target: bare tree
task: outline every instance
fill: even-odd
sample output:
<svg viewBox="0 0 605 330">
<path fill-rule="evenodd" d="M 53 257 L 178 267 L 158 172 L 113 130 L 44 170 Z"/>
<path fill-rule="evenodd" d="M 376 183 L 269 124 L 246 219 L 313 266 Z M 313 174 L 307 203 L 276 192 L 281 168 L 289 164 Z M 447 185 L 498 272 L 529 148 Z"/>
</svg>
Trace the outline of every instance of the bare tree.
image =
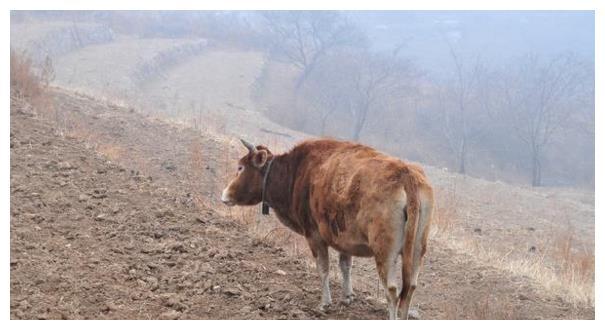
<svg viewBox="0 0 605 330">
<path fill-rule="evenodd" d="M 503 114 L 508 119 L 514 133 L 528 148 L 531 165 L 532 186 L 540 186 L 542 182 L 542 162 L 545 150 L 551 143 L 555 132 L 565 125 L 581 95 L 586 95 L 585 90 L 587 78 L 585 67 L 573 54 L 565 54 L 545 62 L 535 55 L 528 55 L 521 59 L 514 67 L 508 68 L 502 83 L 505 106 Z"/>
<path fill-rule="evenodd" d="M 41 65 L 40 70 L 40 78 L 45 88 L 48 88 L 51 82 L 53 82 L 56 76 L 54 68 L 52 59 L 51 57 L 47 55 L 44 61 Z"/>
<path fill-rule="evenodd" d="M 401 59 L 398 55 L 400 48 L 396 48 L 390 55 L 368 54 L 370 53 L 360 54 L 357 60 L 358 69 L 354 74 L 352 78 L 356 95 L 356 101 L 354 105 L 351 109 L 353 118 L 352 140 L 358 141 L 362 131 L 366 125 L 370 113 L 375 112 L 384 107 L 387 102 L 391 102 L 407 94 L 413 82 L 419 74 L 408 61 Z"/>
<path fill-rule="evenodd" d="M 298 67 L 301 71 L 296 83 L 296 89 L 298 90 L 323 57 L 330 51 L 338 47 L 346 46 L 359 45 L 363 43 L 365 39 L 364 35 L 341 13 L 333 11 L 270 11 L 272 12 L 262 12 L 270 38 L 270 54 L 274 59 L 286 62 Z"/>
<path fill-rule="evenodd" d="M 372 114 L 382 109 L 408 94 L 414 79 L 418 74 L 409 62 L 398 58 L 398 48 L 392 54 L 374 54 L 353 49 L 345 49 L 328 56 L 318 64 L 318 70 L 309 76 L 310 83 L 303 89 L 305 98 L 312 104 L 316 114 L 320 119 L 320 133 L 325 134 L 326 122 L 328 118 L 338 115 L 347 122 L 351 123 L 350 133 L 353 140 L 359 140 L 362 132 Z"/>
<path fill-rule="evenodd" d="M 479 110 L 486 106 L 484 95 L 480 94 L 480 81 L 484 70 L 484 66 L 478 55 L 472 60 L 465 60 L 446 37 L 445 38 L 454 67 L 452 81 L 440 89 L 440 97 L 450 98 L 452 102 L 442 102 L 444 133 L 448 142 L 449 148 L 455 153 L 456 157 L 458 172 L 462 174 L 466 174 L 467 168 L 467 158 L 470 140 L 477 137 L 477 133 L 481 131 L 473 123 L 477 118 Z"/>
<path fill-rule="evenodd" d="M 324 136 L 327 134 L 327 126 L 328 120 L 336 113 L 348 112 L 351 106 L 351 100 L 346 97 L 346 93 L 342 93 L 334 92 L 338 90 L 334 84 L 329 87 L 325 86 L 326 81 L 323 80 L 324 84 L 313 84 L 313 90 L 308 93 L 313 95 L 310 99 L 310 103 L 319 118 L 319 135 Z"/>
<path fill-rule="evenodd" d="M 356 96 L 353 83 L 352 85 L 351 73 L 357 70 L 355 61 L 345 60 L 344 62 L 340 52 L 324 59 L 318 63 L 318 68 L 307 77 L 309 84 L 305 84 L 301 90 L 301 95 L 305 102 L 305 106 L 310 106 L 313 113 L 319 122 L 319 134 L 324 135 L 328 134 L 327 129 L 328 120 L 333 117 L 333 119 L 339 118 L 338 122 L 342 122 L 343 116 L 349 116 Z"/>
</svg>

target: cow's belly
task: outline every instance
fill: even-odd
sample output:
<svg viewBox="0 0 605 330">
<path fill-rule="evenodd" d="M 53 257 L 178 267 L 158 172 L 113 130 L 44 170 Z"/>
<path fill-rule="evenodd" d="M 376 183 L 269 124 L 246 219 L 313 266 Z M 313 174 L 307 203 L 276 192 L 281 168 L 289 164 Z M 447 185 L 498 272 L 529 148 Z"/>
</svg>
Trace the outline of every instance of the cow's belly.
<svg viewBox="0 0 605 330">
<path fill-rule="evenodd" d="M 369 246 L 367 239 L 367 235 L 363 235 L 359 228 L 350 227 L 346 230 L 335 233 L 333 230 L 322 224 L 320 227 L 320 234 L 325 241 L 333 248 L 338 251 L 351 255 L 361 257 L 369 257 L 373 256 L 373 253 Z"/>
<path fill-rule="evenodd" d="M 332 242 L 331 246 L 336 250 L 353 256 L 362 257 L 373 257 L 373 252 L 367 244 L 351 242 Z"/>
</svg>

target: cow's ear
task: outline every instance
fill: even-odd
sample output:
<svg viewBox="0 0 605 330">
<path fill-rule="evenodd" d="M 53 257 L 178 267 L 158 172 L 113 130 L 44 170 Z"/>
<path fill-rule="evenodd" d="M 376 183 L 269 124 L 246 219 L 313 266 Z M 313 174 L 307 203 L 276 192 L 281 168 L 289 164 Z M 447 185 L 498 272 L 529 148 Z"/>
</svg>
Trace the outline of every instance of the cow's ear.
<svg viewBox="0 0 605 330">
<path fill-rule="evenodd" d="M 265 164 L 268 158 L 268 154 L 266 150 L 262 150 L 262 149 L 255 152 L 252 157 L 252 162 L 254 166 L 258 168 L 262 168 Z"/>
</svg>

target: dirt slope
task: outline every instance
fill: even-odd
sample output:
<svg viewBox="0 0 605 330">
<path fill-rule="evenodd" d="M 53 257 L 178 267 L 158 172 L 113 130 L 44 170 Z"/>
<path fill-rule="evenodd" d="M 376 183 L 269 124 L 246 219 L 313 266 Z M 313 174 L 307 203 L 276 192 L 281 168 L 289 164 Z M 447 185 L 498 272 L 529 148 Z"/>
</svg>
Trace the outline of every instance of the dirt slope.
<svg viewBox="0 0 605 330">
<path fill-rule="evenodd" d="M 128 168 L 110 162 L 85 147 L 82 142 L 58 136 L 52 126 L 17 110 L 11 113 L 11 318 L 84 318 L 195 318 L 308 318 L 323 317 L 314 311 L 319 292 L 313 273 L 303 268 L 302 263 L 287 257 L 282 249 L 263 245 L 246 236 L 246 229 L 210 210 L 199 212 L 177 189 L 165 188 L 155 183 L 153 177 L 145 177 Z M 330 318 L 383 318 L 383 311 L 379 305 L 363 301 L 347 309 L 336 308 Z"/>
<path fill-rule="evenodd" d="M 169 125 L 122 108 L 101 103 L 80 95 L 58 90 L 55 97 L 59 114 L 59 124 L 51 124 L 34 116 L 19 102 L 11 103 L 11 319 L 47 318 L 108 319 L 130 318 L 233 319 L 319 318 L 380 319 L 387 317 L 385 306 L 375 295 L 376 276 L 371 260 L 355 259 L 353 273 L 358 299 L 350 306 L 336 305 L 327 315 L 316 312 L 320 294 L 317 275 L 306 260 L 289 256 L 284 250 L 253 237 L 247 227 L 226 216 L 226 212 L 212 202 L 222 174 L 225 141 L 220 138 Z M 576 307 L 542 292 L 527 278 L 515 277 L 492 268 L 474 263 L 471 257 L 445 248 L 439 241 L 432 241 L 414 304 L 423 319 L 456 318 L 594 318 L 594 309 Z M 189 166 L 195 144 L 201 147 L 206 166 L 201 173 Z M 333 281 L 333 300 L 339 302 L 339 282 Z M 195 202 L 193 196 L 207 196 L 207 204 Z M 94 151 L 103 150 L 105 157 Z"/>
</svg>

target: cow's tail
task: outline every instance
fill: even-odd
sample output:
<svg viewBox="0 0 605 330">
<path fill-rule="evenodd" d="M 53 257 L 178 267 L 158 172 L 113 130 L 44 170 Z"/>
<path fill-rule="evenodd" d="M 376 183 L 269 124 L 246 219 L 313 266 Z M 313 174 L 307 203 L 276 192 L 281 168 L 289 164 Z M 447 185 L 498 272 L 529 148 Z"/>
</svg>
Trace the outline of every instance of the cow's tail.
<svg viewBox="0 0 605 330">
<path fill-rule="evenodd" d="M 402 300 L 404 300 L 407 294 L 407 289 L 411 283 L 415 244 L 420 213 L 420 202 L 419 195 L 417 191 L 412 192 L 408 191 L 407 196 L 406 207 L 404 208 L 406 211 L 406 222 L 404 228 L 404 243 L 402 251 L 402 289 L 400 293 L 400 307 Z"/>
<path fill-rule="evenodd" d="M 417 280 L 422 257 L 426 251 L 426 245 L 428 237 L 429 227 L 430 221 L 432 217 L 433 203 L 433 195 L 430 186 L 421 185 L 413 194 L 408 194 L 407 199 L 406 211 L 407 220 L 405 225 L 404 238 L 404 244 L 402 252 L 402 288 L 399 297 L 399 308 L 403 313 L 402 317 L 407 318 L 411 298 L 417 284 Z"/>
</svg>

